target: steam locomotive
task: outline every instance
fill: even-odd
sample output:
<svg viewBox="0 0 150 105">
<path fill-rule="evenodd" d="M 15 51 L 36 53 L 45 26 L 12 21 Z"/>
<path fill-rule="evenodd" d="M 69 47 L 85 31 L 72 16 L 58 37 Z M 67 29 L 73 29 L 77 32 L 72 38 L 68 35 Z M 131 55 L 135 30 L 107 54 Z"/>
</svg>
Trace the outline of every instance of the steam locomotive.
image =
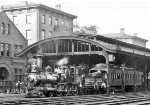
<svg viewBox="0 0 150 105">
<path fill-rule="evenodd" d="M 34 72 L 28 73 L 27 72 L 25 81 L 27 88 L 26 96 L 35 96 L 33 95 L 40 96 L 50 96 L 48 97 L 57 96 L 77 95 L 80 94 L 92 94 L 101 93 L 101 85 L 103 81 L 105 82 L 107 87 L 115 89 L 121 89 L 122 85 L 123 85 L 127 88 L 125 89 L 130 89 L 136 85 L 136 86 L 140 87 L 142 84 L 142 79 L 143 73 L 139 71 L 134 70 L 133 68 L 129 68 L 125 67 L 123 68 L 121 67 L 109 66 L 105 64 L 101 63 L 100 64 L 96 64 L 93 68 L 89 69 L 90 68 L 86 65 L 74 66 L 61 66 L 57 69 L 54 70 L 54 72 L 46 72 L 48 71 L 42 72 L 44 71 L 38 72 Z"/>
</svg>

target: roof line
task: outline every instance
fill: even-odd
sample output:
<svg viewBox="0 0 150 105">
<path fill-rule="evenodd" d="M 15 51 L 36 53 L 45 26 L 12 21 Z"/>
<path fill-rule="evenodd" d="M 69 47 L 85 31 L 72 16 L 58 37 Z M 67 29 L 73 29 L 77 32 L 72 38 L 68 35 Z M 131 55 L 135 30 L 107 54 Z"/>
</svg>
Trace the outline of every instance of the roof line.
<svg viewBox="0 0 150 105">
<path fill-rule="evenodd" d="M 18 5 L 14 6 L 16 5 L 12 6 L 8 6 L 7 8 L 7 5 L 1 7 L 4 7 L 2 8 L 5 12 L 5 10 L 17 9 L 22 8 L 35 7 L 41 7 L 46 9 L 51 10 L 55 12 L 58 12 L 62 14 L 66 14 L 66 15 L 71 17 L 75 19 L 76 18 L 78 17 L 74 15 L 68 13 L 54 8 L 41 4 L 30 4 L 26 5 Z"/>
</svg>

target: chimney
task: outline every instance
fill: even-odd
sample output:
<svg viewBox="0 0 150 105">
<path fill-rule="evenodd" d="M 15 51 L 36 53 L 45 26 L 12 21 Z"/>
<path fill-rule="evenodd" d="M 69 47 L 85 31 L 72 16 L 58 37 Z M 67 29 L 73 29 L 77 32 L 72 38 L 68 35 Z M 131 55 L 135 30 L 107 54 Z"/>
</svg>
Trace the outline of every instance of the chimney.
<svg viewBox="0 0 150 105">
<path fill-rule="evenodd" d="M 121 28 L 120 31 L 121 34 L 125 34 L 124 31 L 126 30 L 123 28 Z"/>
<path fill-rule="evenodd" d="M 28 1 L 21 1 L 22 4 L 27 5 L 28 5 Z"/>
<path fill-rule="evenodd" d="M 61 10 L 61 4 L 56 4 L 55 7 L 57 10 Z"/>
<path fill-rule="evenodd" d="M 137 37 L 137 33 L 133 33 L 135 34 L 133 35 Z"/>
</svg>

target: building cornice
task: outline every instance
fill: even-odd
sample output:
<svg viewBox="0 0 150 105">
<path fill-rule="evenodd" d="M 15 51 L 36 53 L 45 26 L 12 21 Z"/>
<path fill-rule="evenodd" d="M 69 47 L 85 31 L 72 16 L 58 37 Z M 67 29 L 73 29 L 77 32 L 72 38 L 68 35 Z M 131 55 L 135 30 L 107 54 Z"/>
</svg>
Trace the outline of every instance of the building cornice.
<svg viewBox="0 0 150 105">
<path fill-rule="evenodd" d="M 31 8 L 41 8 L 55 12 L 57 12 L 57 13 L 65 15 L 74 19 L 78 17 L 77 16 L 70 14 L 66 12 L 64 12 L 60 10 L 53 8 L 47 6 L 42 4 L 30 4 L 26 5 L 11 5 L 1 6 L 2 10 L 6 11 L 17 10 Z"/>
</svg>

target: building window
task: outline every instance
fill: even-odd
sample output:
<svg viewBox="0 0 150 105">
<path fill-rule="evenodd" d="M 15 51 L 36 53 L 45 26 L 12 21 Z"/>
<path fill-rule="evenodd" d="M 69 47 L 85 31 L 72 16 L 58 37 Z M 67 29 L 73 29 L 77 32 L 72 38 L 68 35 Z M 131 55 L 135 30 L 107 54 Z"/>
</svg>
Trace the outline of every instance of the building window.
<svg viewBox="0 0 150 105">
<path fill-rule="evenodd" d="M 5 25 L 2 21 L 1 30 L 1 34 L 5 34 Z"/>
<path fill-rule="evenodd" d="M 28 44 L 31 44 L 31 30 L 26 30 L 26 38 L 28 42 Z"/>
<path fill-rule="evenodd" d="M 19 69 L 19 74 L 22 74 L 22 69 Z"/>
<path fill-rule="evenodd" d="M 42 15 L 42 24 L 45 24 L 45 15 Z"/>
<path fill-rule="evenodd" d="M 49 38 L 52 37 L 52 33 L 53 32 L 49 31 L 49 35 L 48 36 Z"/>
<path fill-rule="evenodd" d="M 23 81 L 22 69 L 15 68 L 15 82 L 22 81 Z"/>
<path fill-rule="evenodd" d="M 9 35 L 10 33 L 10 24 L 7 24 L 6 29 L 6 34 Z"/>
<path fill-rule="evenodd" d="M 45 30 L 42 30 L 42 34 L 41 39 L 45 39 Z"/>
<path fill-rule="evenodd" d="M 18 45 L 18 51 L 21 52 L 23 47 L 22 45 Z"/>
<path fill-rule="evenodd" d="M 6 48 L 6 56 L 10 56 L 10 44 L 5 44 Z"/>
<path fill-rule="evenodd" d="M 17 16 L 13 16 L 13 22 L 16 26 L 17 24 Z"/>
<path fill-rule="evenodd" d="M 14 57 L 15 55 L 16 54 L 18 53 L 18 45 L 14 45 Z"/>
<path fill-rule="evenodd" d="M 55 22 L 55 26 L 58 26 L 58 19 L 56 19 Z"/>
<path fill-rule="evenodd" d="M 15 74 L 18 74 L 18 70 L 19 69 L 15 68 Z"/>
<path fill-rule="evenodd" d="M 52 25 L 52 17 L 49 17 L 49 25 L 53 26 Z"/>
<path fill-rule="evenodd" d="M 4 56 L 4 43 L 1 43 L 1 56 Z"/>
<path fill-rule="evenodd" d="M 63 20 L 62 22 L 62 26 L 65 26 L 65 22 Z"/>
<path fill-rule="evenodd" d="M 27 24 L 31 24 L 31 15 L 29 14 L 27 15 L 26 16 L 26 22 Z"/>
</svg>

